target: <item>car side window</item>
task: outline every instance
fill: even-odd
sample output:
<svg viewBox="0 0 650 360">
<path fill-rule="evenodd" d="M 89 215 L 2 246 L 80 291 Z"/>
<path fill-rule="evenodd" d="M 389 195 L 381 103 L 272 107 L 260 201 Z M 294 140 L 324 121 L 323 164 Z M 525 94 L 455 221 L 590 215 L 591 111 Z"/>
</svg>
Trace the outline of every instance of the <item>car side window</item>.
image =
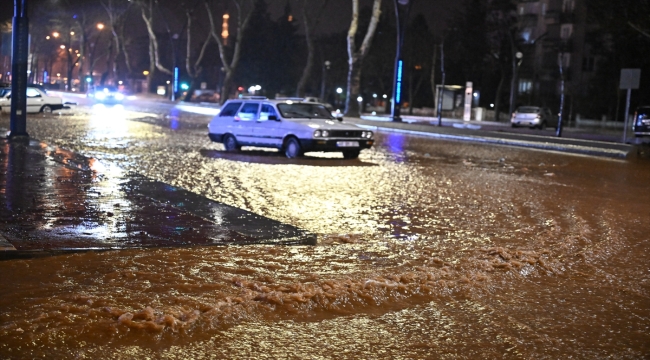
<svg viewBox="0 0 650 360">
<path fill-rule="evenodd" d="M 257 116 L 259 108 L 259 103 L 245 103 L 239 111 L 237 115 L 242 121 L 249 121 L 254 120 L 258 117 Z"/>
<path fill-rule="evenodd" d="M 263 104 L 261 108 L 259 120 L 262 121 L 268 121 L 270 116 L 275 116 L 277 120 L 277 114 L 275 110 L 272 105 L 267 104 Z"/>
<path fill-rule="evenodd" d="M 238 113 L 237 112 L 242 103 L 240 102 L 232 102 L 228 104 L 220 111 L 219 116 L 222 117 L 233 116 Z"/>
<path fill-rule="evenodd" d="M 35 89 L 31 88 L 27 88 L 26 92 L 26 96 L 32 98 L 41 97 L 40 93 Z"/>
</svg>

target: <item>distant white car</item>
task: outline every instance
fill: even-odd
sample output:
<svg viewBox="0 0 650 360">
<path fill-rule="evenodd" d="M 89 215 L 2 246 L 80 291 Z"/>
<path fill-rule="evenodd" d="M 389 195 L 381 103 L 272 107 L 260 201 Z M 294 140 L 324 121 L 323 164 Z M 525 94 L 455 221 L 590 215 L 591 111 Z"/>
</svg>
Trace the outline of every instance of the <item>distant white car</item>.
<svg viewBox="0 0 650 360">
<path fill-rule="evenodd" d="M 351 124 L 344 123 L 333 118 L 330 111 L 321 104 L 294 100 L 271 100 L 264 98 L 245 98 L 229 100 L 223 105 L 220 112 L 208 125 L 208 135 L 213 142 L 223 142 L 226 151 L 235 151 L 245 146 L 267 147 L 280 149 L 289 158 L 299 157 L 305 152 L 315 151 L 330 152 L 342 152 L 345 159 L 353 159 L 358 157 L 361 150 L 369 148 L 374 144 L 372 132 Z"/>
<path fill-rule="evenodd" d="M 547 126 L 557 127 L 557 119 L 548 108 L 544 107 L 530 106 L 519 106 L 512 115 L 511 120 L 511 127 L 526 126 L 533 128 L 543 129 Z"/>
<path fill-rule="evenodd" d="M 44 90 L 34 87 L 27 87 L 26 91 L 27 101 L 27 113 L 37 113 L 42 112 L 47 113 L 64 108 L 63 99 L 56 96 L 51 96 Z M 10 112 L 11 102 L 11 88 L 0 89 L 0 110 L 6 113 Z"/>
</svg>

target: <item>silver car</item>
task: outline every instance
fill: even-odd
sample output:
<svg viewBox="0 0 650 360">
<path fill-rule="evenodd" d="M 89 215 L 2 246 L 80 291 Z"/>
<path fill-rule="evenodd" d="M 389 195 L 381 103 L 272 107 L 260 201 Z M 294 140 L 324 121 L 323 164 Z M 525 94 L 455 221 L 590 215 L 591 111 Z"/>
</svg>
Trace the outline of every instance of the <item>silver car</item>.
<svg viewBox="0 0 650 360">
<path fill-rule="evenodd" d="M 369 148 L 374 144 L 372 131 L 334 119 L 329 110 L 319 103 L 289 100 L 271 100 L 263 98 L 229 99 L 222 107 L 219 114 L 212 119 L 208 126 L 208 135 L 212 141 L 223 143 L 226 151 L 236 151 L 246 146 L 277 148 L 289 158 L 294 158 L 311 151 L 332 152 L 341 152 L 346 159 L 354 159 L 358 157 L 361 150 Z"/>
<path fill-rule="evenodd" d="M 511 118 L 511 127 L 527 126 L 533 128 L 543 129 L 548 126 L 557 127 L 557 119 L 547 107 L 527 106 L 521 106 L 516 109 Z"/>
</svg>

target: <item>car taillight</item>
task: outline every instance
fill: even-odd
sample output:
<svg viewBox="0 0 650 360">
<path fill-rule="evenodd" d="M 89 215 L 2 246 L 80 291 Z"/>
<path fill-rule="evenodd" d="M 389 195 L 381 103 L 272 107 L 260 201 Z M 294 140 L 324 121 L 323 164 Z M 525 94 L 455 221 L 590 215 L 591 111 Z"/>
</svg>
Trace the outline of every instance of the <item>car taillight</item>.
<svg viewBox="0 0 650 360">
<path fill-rule="evenodd" d="M 516 117 L 516 113 L 512 113 L 511 117 L 514 118 Z"/>
</svg>

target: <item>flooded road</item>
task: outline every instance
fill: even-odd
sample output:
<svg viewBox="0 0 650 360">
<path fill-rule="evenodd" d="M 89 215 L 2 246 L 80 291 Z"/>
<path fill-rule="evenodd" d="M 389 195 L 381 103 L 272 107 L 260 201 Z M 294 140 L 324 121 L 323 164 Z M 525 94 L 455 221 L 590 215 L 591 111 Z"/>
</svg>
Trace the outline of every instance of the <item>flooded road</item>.
<svg viewBox="0 0 650 360">
<path fill-rule="evenodd" d="M 210 143 L 205 130 L 209 117 L 153 107 L 149 109 L 82 107 L 69 116 L 30 116 L 27 130 L 35 139 L 92 157 L 111 171 L 132 172 L 198 193 L 211 199 L 311 231 L 319 236 L 318 246 L 230 246 L 79 253 L 46 258 L 0 262 L 0 358 L 91 358 L 114 359 L 151 358 L 406 358 L 543 358 L 650 358 L 650 163 L 646 160 L 611 160 L 504 147 L 451 142 L 393 133 L 376 133 L 376 147 L 362 152 L 359 160 L 343 160 L 340 154 L 309 154 L 303 159 L 289 160 L 277 153 L 255 149 L 236 154 L 224 153 L 220 144 Z M 8 128 L 8 116 L 1 117 L 0 127 Z"/>
</svg>

